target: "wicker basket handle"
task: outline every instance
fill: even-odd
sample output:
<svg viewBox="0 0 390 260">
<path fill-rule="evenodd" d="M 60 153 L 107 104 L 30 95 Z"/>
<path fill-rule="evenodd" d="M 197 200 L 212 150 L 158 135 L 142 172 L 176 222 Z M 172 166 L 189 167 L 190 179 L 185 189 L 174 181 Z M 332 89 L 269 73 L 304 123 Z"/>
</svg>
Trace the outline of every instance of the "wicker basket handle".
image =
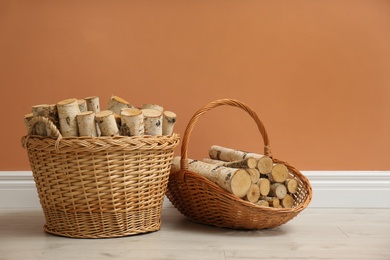
<svg viewBox="0 0 390 260">
<path fill-rule="evenodd" d="M 242 109 L 249 114 L 256 123 L 259 131 L 263 137 L 264 149 L 264 154 L 268 156 L 272 157 L 271 147 L 270 149 L 268 135 L 263 124 L 254 111 L 249 107 L 243 103 L 237 100 L 231 99 L 221 99 L 212 102 L 206 105 L 200 109 L 193 115 L 188 124 L 185 131 L 182 142 L 181 151 L 181 160 L 180 164 L 181 170 L 188 170 L 188 161 L 187 152 L 188 144 L 190 137 L 190 135 L 193 129 L 195 124 L 201 115 L 214 108 L 225 105 L 241 108 Z"/>
<path fill-rule="evenodd" d="M 29 138 L 32 136 L 34 127 L 38 122 L 42 122 L 51 130 L 52 134 L 51 138 L 56 138 L 55 149 L 58 150 L 59 141 L 62 139 L 62 136 L 60 132 L 57 128 L 53 123 L 52 121 L 45 117 L 39 116 L 32 118 L 28 125 L 28 132 L 26 136 L 26 138 L 24 138 L 23 146 L 25 149 Z"/>
</svg>

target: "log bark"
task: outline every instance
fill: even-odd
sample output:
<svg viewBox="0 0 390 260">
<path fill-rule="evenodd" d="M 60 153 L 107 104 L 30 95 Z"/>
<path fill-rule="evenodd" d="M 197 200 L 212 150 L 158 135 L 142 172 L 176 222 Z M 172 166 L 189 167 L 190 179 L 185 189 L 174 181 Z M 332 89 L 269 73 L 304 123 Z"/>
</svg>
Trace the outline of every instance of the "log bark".
<svg viewBox="0 0 390 260">
<path fill-rule="evenodd" d="M 229 148 L 224 147 L 216 145 L 214 145 L 210 147 L 209 152 L 209 156 L 210 158 L 224 161 L 233 161 L 240 160 L 248 158 L 253 158 L 257 160 L 258 160 L 258 168 L 261 173 L 268 174 L 271 170 L 273 165 L 272 160 L 271 158 L 265 155 L 257 154 Z"/>
<path fill-rule="evenodd" d="M 96 123 L 95 120 L 95 113 L 91 111 L 86 111 L 78 114 L 76 118 L 77 118 L 78 127 L 79 131 L 79 136 L 97 137 Z"/>
<path fill-rule="evenodd" d="M 219 165 L 223 165 L 227 162 L 224 161 L 212 159 L 208 157 L 204 157 L 202 161 L 207 163 Z"/>
<path fill-rule="evenodd" d="M 278 163 L 280 164 L 275 164 L 272 169 L 271 174 L 269 174 L 270 180 L 272 182 L 277 182 L 282 183 L 286 180 L 289 175 L 288 169 L 284 164 Z"/>
<path fill-rule="evenodd" d="M 292 196 L 288 194 L 281 200 L 281 205 L 285 208 L 292 208 L 294 203 L 294 200 Z"/>
<path fill-rule="evenodd" d="M 293 194 L 295 194 L 297 191 L 298 187 L 298 183 L 296 179 L 294 179 L 290 178 L 292 179 L 287 179 L 284 181 L 284 185 L 286 186 L 288 193 Z"/>
<path fill-rule="evenodd" d="M 258 187 L 259 185 L 260 195 L 263 196 L 268 196 L 268 195 L 270 191 L 270 185 L 271 185 L 269 180 L 265 178 L 260 178 L 258 182 L 257 183 Z"/>
<path fill-rule="evenodd" d="M 79 136 L 78 131 L 77 121 L 76 117 L 80 112 L 77 101 L 77 99 L 73 98 L 69 99 L 63 100 L 57 103 L 58 114 L 61 133 L 63 137 Z"/>
<path fill-rule="evenodd" d="M 35 105 L 31 108 L 33 116 L 39 116 L 46 117 L 46 119 L 49 115 L 49 105 L 47 104 L 43 104 L 39 105 Z M 49 136 L 50 134 L 50 129 L 48 129 L 46 125 L 42 122 L 37 122 L 34 127 L 35 128 L 34 130 L 37 135 L 42 136 Z"/>
<path fill-rule="evenodd" d="M 207 157 L 202 160 L 205 162 L 221 165 L 228 167 L 234 168 L 249 169 L 255 169 L 257 165 L 257 160 L 253 158 L 249 158 L 233 161 L 225 161 L 214 159 L 212 159 Z"/>
<path fill-rule="evenodd" d="M 222 166 L 216 165 L 194 160 L 188 159 L 189 166 L 189 170 L 199 174 L 206 178 L 212 182 L 218 185 L 225 190 L 241 198 L 245 197 L 251 186 L 251 182 L 249 174 L 245 170 L 239 169 L 230 168 Z M 172 165 L 172 171 L 174 172 L 180 170 L 180 157 L 174 157 Z"/>
<path fill-rule="evenodd" d="M 258 201 L 260 197 L 260 190 L 258 185 L 252 183 L 248 191 L 246 196 L 246 200 L 248 200 L 250 202 L 254 203 L 258 202 Z"/>
<path fill-rule="evenodd" d="M 158 110 L 162 112 L 164 111 L 164 108 L 161 106 L 157 104 L 143 104 L 142 107 L 142 109 L 153 109 Z"/>
<path fill-rule="evenodd" d="M 286 186 L 283 185 L 285 184 L 277 183 L 272 183 L 270 187 L 270 189 L 269 196 L 276 197 L 280 199 L 284 199 L 287 194 L 287 191 Z"/>
<path fill-rule="evenodd" d="M 89 111 L 93 111 L 95 114 L 101 111 L 100 106 L 100 100 L 98 96 L 92 96 L 84 98 L 86 102 L 87 106 L 87 110 Z"/>
<path fill-rule="evenodd" d="M 57 129 L 59 127 L 58 122 L 58 117 L 57 108 L 55 104 L 47 105 L 49 104 L 41 104 L 43 105 L 38 105 L 32 106 L 32 112 L 33 116 L 40 116 L 48 118 L 52 123 L 56 125 Z M 35 126 L 35 132 L 37 135 L 44 136 L 51 136 L 52 132 L 48 126 L 47 126 L 42 122 L 38 122 Z"/>
<path fill-rule="evenodd" d="M 95 121 L 98 123 L 101 133 L 102 136 L 110 136 L 119 135 L 119 131 L 114 114 L 112 111 L 108 110 L 104 110 L 97 113 L 96 113 L 95 117 Z"/>
<path fill-rule="evenodd" d="M 141 110 L 136 108 L 128 108 L 126 109 L 122 109 L 121 114 L 121 129 L 122 135 L 129 136 L 140 136 L 144 135 L 144 119 L 143 114 Z"/>
<path fill-rule="evenodd" d="M 29 131 L 30 126 L 30 122 L 33 118 L 33 116 L 34 118 L 33 113 L 28 113 L 30 114 L 26 114 L 24 117 L 24 121 L 26 128 L 27 131 Z M 31 135 L 32 133 L 32 135 L 36 135 L 35 128 L 33 128 L 32 131 Z"/>
<path fill-rule="evenodd" d="M 170 111 L 164 111 L 163 114 L 162 130 L 162 134 L 165 135 L 170 135 L 173 133 L 173 129 L 176 122 L 176 117 L 177 117 L 175 113 Z"/>
<path fill-rule="evenodd" d="M 108 103 L 107 108 L 109 110 L 113 111 L 115 114 L 120 115 L 122 107 L 123 108 L 132 108 L 132 107 L 129 102 L 117 96 L 111 96 L 111 97 Z"/>
<path fill-rule="evenodd" d="M 252 169 L 256 168 L 257 164 L 257 160 L 253 158 L 249 157 L 250 158 L 247 158 L 240 160 L 233 161 L 225 163 L 225 166 L 235 168 L 245 168 Z"/>
<path fill-rule="evenodd" d="M 80 112 L 81 113 L 88 111 L 87 103 L 85 99 L 78 99 L 78 104 Z"/>
<path fill-rule="evenodd" d="M 155 136 L 162 135 L 162 112 L 158 110 L 152 109 L 142 109 L 142 111 L 144 118 L 144 131 L 145 135 L 150 135 Z"/>
<path fill-rule="evenodd" d="M 87 106 L 87 110 L 90 111 L 94 112 L 96 117 L 96 113 L 100 112 L 101 111 L 100 107 L 100 100 L 98 96 L 90 96 L 83 99 L 86 101 Z M 101 136 L 101 132 L 99 127 L 97 123 L 96 122 L 96 126 L 97 136 Z"/>
</svg>

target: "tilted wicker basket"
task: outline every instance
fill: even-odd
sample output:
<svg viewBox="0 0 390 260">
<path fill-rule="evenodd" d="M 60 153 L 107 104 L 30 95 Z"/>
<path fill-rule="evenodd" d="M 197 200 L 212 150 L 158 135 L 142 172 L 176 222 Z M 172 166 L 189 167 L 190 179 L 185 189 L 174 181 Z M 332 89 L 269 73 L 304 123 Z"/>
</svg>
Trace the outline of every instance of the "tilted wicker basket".
<svg viewBox="0 0 390 260">
<path fill-rule="evenodd" d="M 224 227 L 238 229 L 259 229 L 276 227 L 287 222 L 296 216 L 309 205 L 312 197 L 312 188 L 307 178 L 297 169 L 286 162 L 273 158 L 274 163 L 284 163 L 289 170 L 289 177 L 297 180 L 298 184 L 298 192 L 293 195 L 294 200 L 294 204 L 292 208 L 275 208 L 259 206 L 244 200 L 226 191 L 204 177 L 188 170 L 188 159 L 187 152 L 190 135 L 199 117 L 208 111 L 214 108 L 225 105 L 236 107 L 244 110 L 253 118 L 262 136 L 264 144 L 264 154 L 272 157 L 268 136 L 263 124 L 253 110 L 243 103 L 239 101 L 230 99 L 221 99 L 210 103 L 198 110 L 189 121 L 182 140 L 181 153 L 180 170 L 175 172 L 171 172 L 168 185 L 167 196 L 172 203 L 180 212 L 191 220 L 196 222 L 219 227 Z"/>
<path fill-rule="evenodd" d="M 37 117 L 32 120 L 28 134 L 22 138 L 22 142 L 27 151 L 37 190 L 46 221 L 44 230 L 50 233 L 63 236 L 78 238 L 90 238 L 119 237 L 160 230 L 162 204 L 166 190 L 174 149 L 180 141 L 177 133 L 169 136 L 149 136 L 127 137 L 123 136 L 107 137 L 62 137 L 59 131 L 47 118 Z M 55 135 L 57 139 L 32 135 L 32 127 L 39 122 L 45 123 Z"/>
</svg>

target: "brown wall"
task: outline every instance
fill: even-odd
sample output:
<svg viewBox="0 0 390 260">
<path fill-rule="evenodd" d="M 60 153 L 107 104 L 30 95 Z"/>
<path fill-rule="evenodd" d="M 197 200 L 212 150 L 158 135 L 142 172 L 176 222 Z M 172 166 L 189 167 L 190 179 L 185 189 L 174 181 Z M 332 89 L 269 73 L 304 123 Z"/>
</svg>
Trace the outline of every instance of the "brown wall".
<svg viewBox="0 0 390 260">
<path fill-rule="evenodd" d="M 303 170 L 390 170 L 390 1 L 240 1 L 218 0 L 183 1 L 177 0 L 155 1 L 33 1 L 1 0 L 0 5 L 0 74 L 1 98 L 0 170 L 29 170 L 26 152 L 21 148 L 20 139 L 26 132 L 22 118 L 34 104 L 53 103 L 66 98 L 99 95 L 104 107 L 111 94 L 123 97 L 135 105 L 146 103 L 158 103 L 179 115 L 176 131 L 182 135 L 189 119 L 195 111 L 208 102 L 221 98 L 232 98 L 240 100 L 252 107 L 264 122 L 268 132 L 275 157 L 289 162 Z M 225 106 L 209 112 L 196 124 L 189 147 L 190 158 L 202 158 L 211 144 L 218 144 L 256 152 L 262 152 L 262 143 L 254 123 L 243 111 Z"/>
</svg>

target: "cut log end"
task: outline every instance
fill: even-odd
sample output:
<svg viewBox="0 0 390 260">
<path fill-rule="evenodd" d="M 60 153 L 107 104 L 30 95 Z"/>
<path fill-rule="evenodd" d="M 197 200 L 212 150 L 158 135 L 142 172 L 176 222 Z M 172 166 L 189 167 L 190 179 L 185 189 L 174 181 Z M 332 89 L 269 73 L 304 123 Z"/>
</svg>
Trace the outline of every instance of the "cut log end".
<svg viewBox="0 0 390 260">
<path fill-rule="evenodd" d="M 241 198 L 243 198 L 247 193 L 250 188 L 252 183 L 249 174 L 244 170 L 237 170 L 231 180 L 231 185 L 232 193 Z"/>
<path fill-rule="evenodd" d="M 247 193 L 246 198 L 249 202 L 255 203 L 259 200 L 260 196 L 260 190 L 258 185 L 254 184 L 252 184 L 249 189 Z"/>
<path fill-rule="evenodd" d="M 272 181 L 282 183 L 286 180 L 289 174 L 288 169 L 284 164 L 280 163 L 273 166 L 271 173 L 271 177 Z"/>
<path fill-rule="evenodd" d="M 264 174 L 268 174 L 272 171 L 273 165 L 273 160 L 268 156 L 264 156 L 258 160 L 257 167 L 260 172 L 260 173 Z"/>
</svg>

